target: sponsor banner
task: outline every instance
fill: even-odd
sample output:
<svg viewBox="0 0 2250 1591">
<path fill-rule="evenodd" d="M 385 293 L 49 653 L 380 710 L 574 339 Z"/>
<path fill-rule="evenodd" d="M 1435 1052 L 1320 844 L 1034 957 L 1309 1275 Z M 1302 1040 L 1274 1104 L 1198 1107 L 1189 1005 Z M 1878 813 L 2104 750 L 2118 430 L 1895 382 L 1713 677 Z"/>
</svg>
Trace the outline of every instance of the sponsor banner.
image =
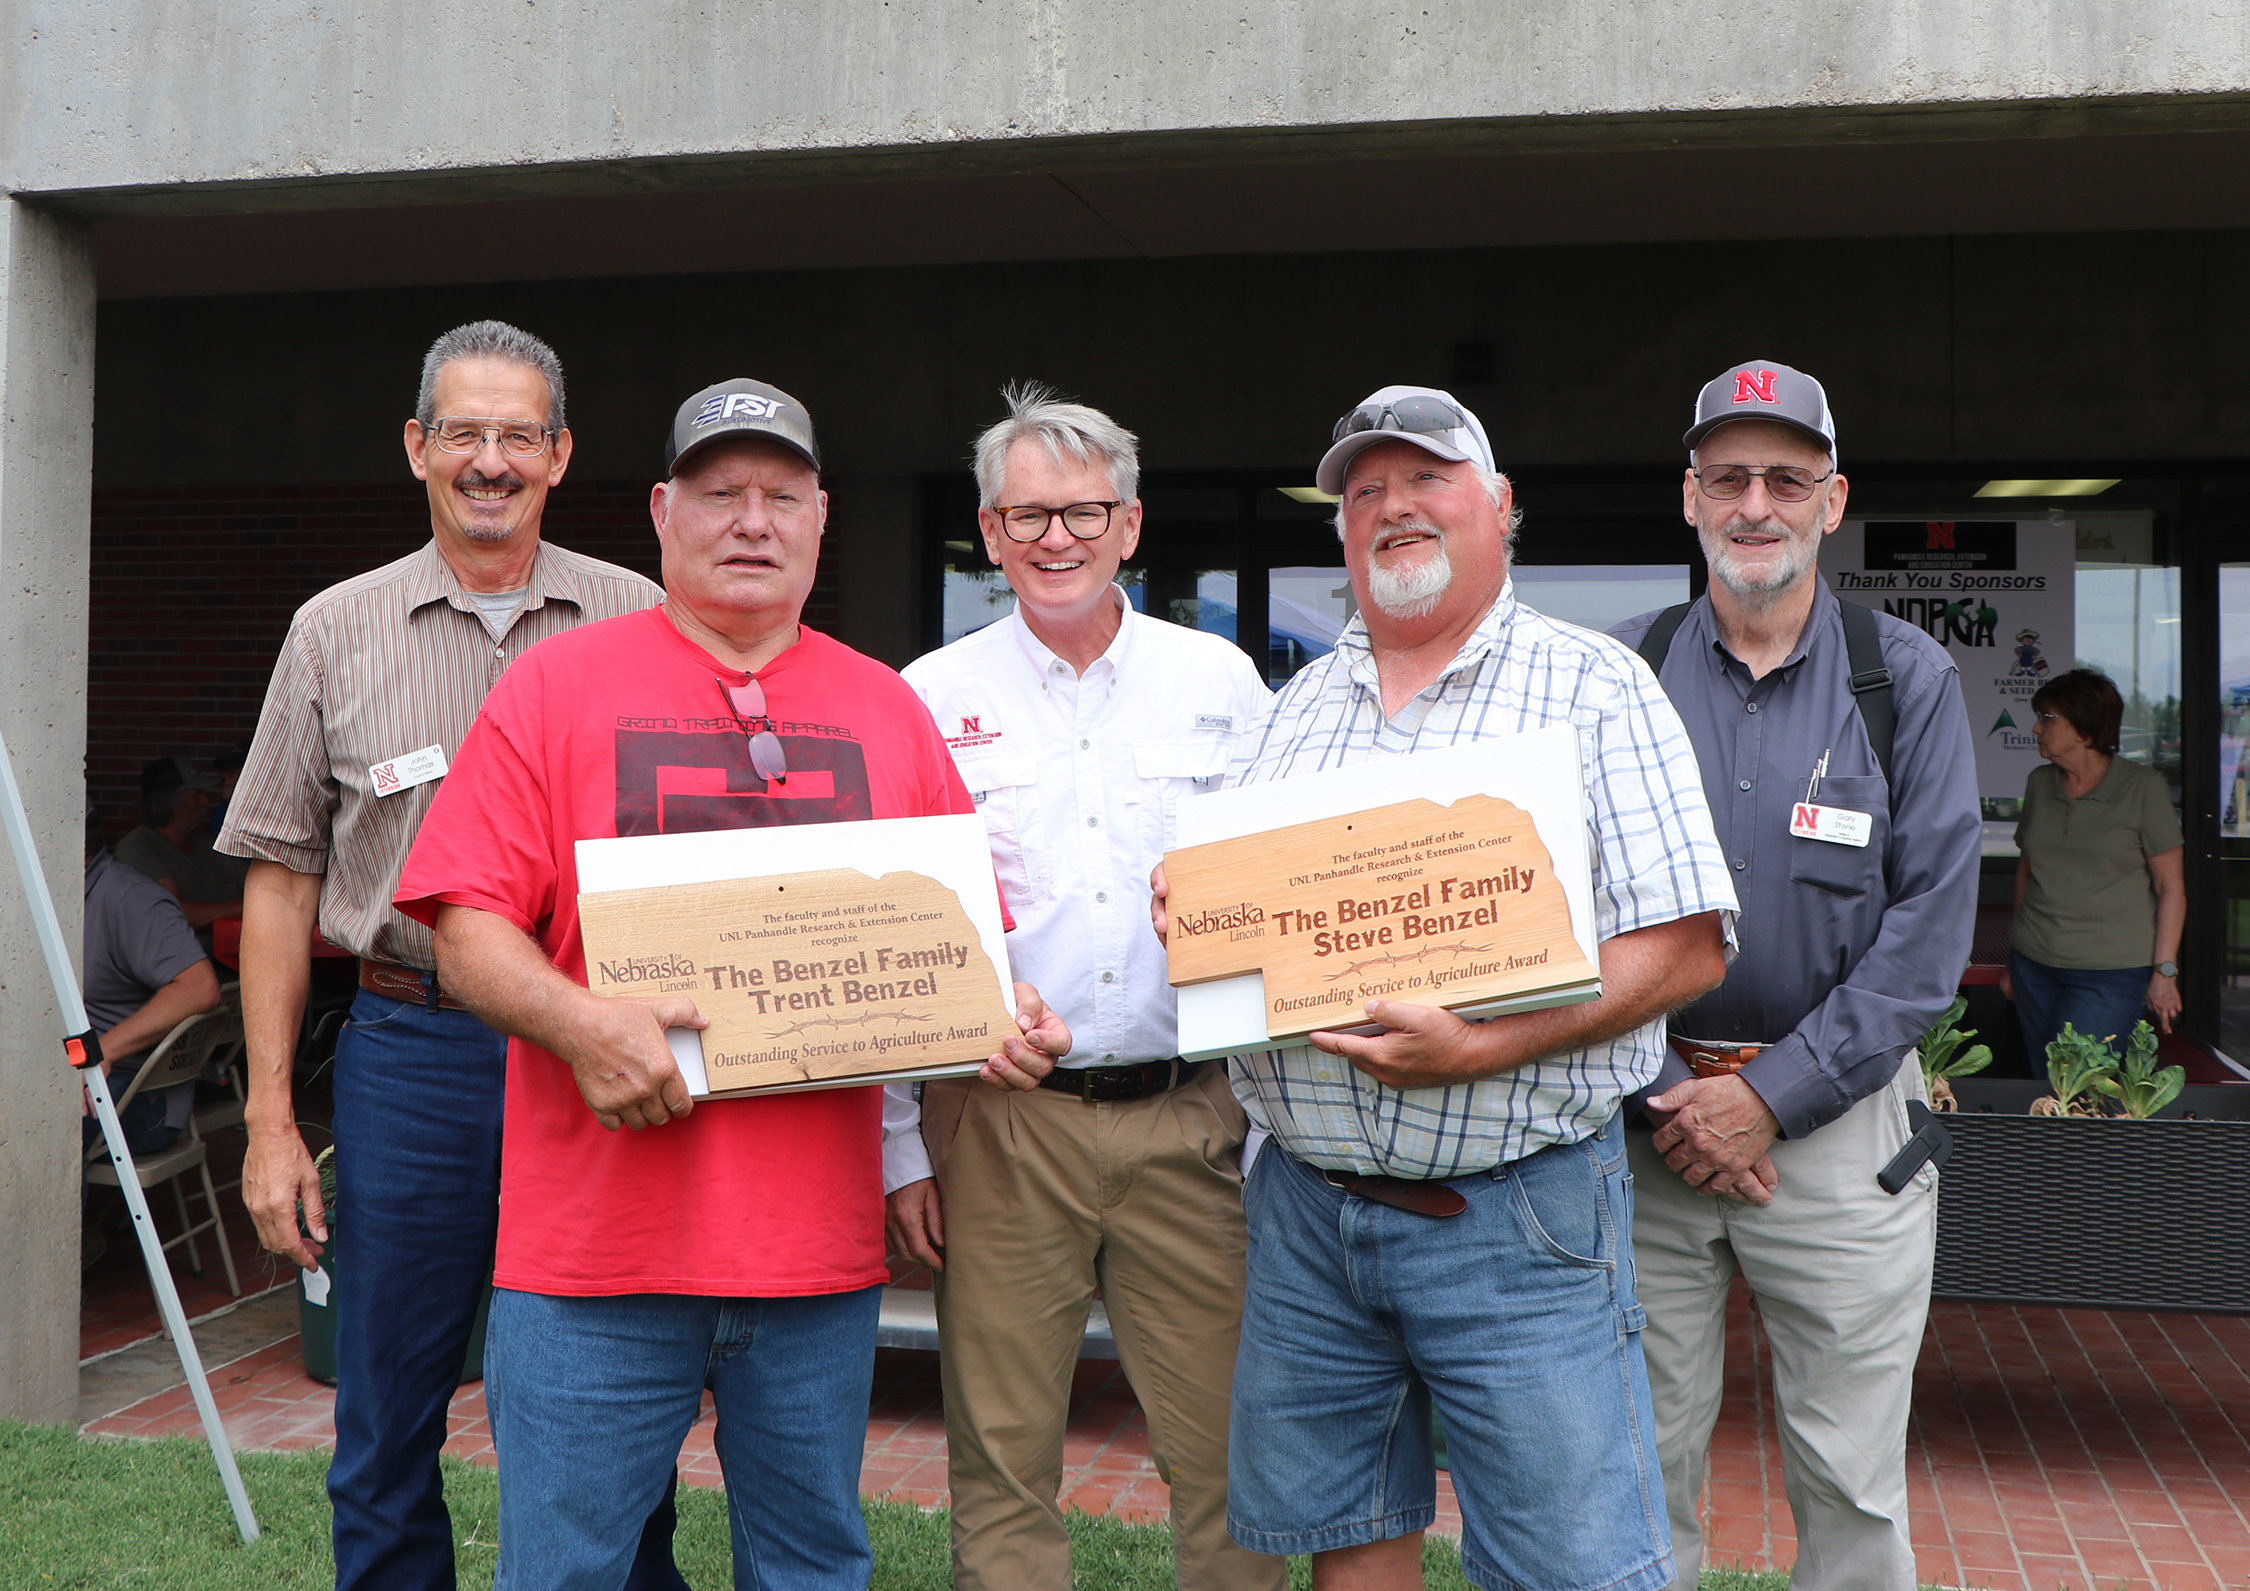
<svg viewBox="0 0 2250 1591">
<path fill-rule="evenodd" d="M 1923 630 L 1945 647 L 1960 671 L 1961 688 L 1976 749 L 1978 784 L 1986 818 L 2012 817 L 2030 771 L 2040 765 L 2029 701 L 2044 682 L 2074 666 L 2076 525 L 2071 521 L 1945 520 L 1847 519 L 1823 545 L 1820 567 L 1839 598 L 1892 614 Z"/>
</svg>

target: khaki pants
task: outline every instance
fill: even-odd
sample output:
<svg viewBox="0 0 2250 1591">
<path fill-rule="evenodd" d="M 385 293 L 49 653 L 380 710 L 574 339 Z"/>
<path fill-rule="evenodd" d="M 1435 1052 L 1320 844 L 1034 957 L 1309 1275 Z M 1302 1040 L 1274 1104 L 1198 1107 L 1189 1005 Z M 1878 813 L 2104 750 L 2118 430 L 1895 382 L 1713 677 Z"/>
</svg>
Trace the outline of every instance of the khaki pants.
<svg viewBox="0 0 2250 1591">
<path fill-rule="evenodd" d="M 1099 1284 L 1124 1369 L 1146 1415 L 1156 1469 L 1169 1486 L 1178 1583 L 1183 1591 L 1281 1588 L 1286 1560 L 1251 1553 L 1230 1541 L 1225 1518 L 1230 1388 L 1240 1330 L 1246 1243 L 1238 1161 L 1246 1121 L 1221 1068 L 1212 1067 L 1187 1086 L 1141 1101 L 1090 1105 L 1057 1091 L 1003 1092 L 969 1079 L 933 1082 L 924 1090 L 923 1129 L 943 1201 L 947 1266 L 936 1288 L 953 1513 L 954 1586 L 960 1591 L 1066 1591 L 1071 1583 L 1069 1543 L 1058 1506 L 1070 1385 L 1089 1307 Z"/>
<path fill-rule="evenodd" d="M 1905 1102 L 1925 1097 L 1918 1061 L 1910 1051 L 1892 1084 L 1805 1139 L 1772 1146 L 1781 1184 L 1772 1205 L 1762 1209 L 1697 1194 L 1662 1162 L 1645 1130 L 1628 1134 L 1635 1185 L 1634 1247 L 1639 1293 L 1648 1317 L 1644 1341 L 1680 1591 L 1693 1591 L 1704 1564 L 1697 1508 L 1722 1391 L 1725 1307 L 1732 1276 L 1738 1267 L 1754 1291 L 1773 1356 L 1785 1485 L 1799 1539 L 1792 1591 L 1912 1591 L 1917 1579 L 1908 1529 L 1904 1450 L 1914 1368 L 1923 1335 L 1934 1255 L 1936 1173 L 1927 1165 L 1896 1198 L 1883 1192 L 1874 1177 L 1909 1137 Z"/>
</svg>

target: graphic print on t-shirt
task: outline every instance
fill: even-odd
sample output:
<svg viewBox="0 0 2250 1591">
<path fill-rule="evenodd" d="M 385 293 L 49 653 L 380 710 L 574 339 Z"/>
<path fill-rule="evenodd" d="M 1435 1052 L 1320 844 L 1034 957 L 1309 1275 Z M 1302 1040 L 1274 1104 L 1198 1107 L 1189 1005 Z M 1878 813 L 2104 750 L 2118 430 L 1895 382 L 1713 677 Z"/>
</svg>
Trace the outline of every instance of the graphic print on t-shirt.
<svg viewBox="0 0 2250 1591">
<path fill-rule="evenodd" d="M 616 732 L 616 833 L 629 836 L 870 819 L 874 813 L 863 748 L 847 729 L 787 721 L 776 725 L 787 763 L 787 781 L 769 786 L 752 765 L 745 733 L 731 718 L 620 718 Z"/>
</svg>

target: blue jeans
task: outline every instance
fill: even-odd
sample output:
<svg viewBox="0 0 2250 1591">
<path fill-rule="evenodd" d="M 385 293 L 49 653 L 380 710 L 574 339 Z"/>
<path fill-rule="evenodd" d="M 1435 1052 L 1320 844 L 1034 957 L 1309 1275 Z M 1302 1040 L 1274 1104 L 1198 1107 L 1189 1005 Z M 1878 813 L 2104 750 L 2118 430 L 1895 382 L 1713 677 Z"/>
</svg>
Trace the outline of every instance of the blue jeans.
<svg viewBox="0 0 2250 1591">
<path fill-rule="evenodd" d="M 336 1450 L 328 1475 L 337 1591 L 454 1591 L 453 1537 L 438 1466 L 449 1400 L 459 1381 L 478 1300 L 491 1273 L 496 1227 L 506 1039 L 466 1012 L 430 1009 L 362 991 L 337 1044 L 335 1067 L 337 1346 Z M 672 1518 L 668 1491 L 650 1519 L 636 1591 L 687 1591 L 671 1560 Z"/>
<path fill-rule="evenodd" d="M 1595 1137 L 1447 1183 L 1469 1201 L 1464 1213 L 1440 1219 L 1390 1208 L 1329 1186 L 1321 1172 L 1271 1146 L 1257 1159 L 1244 1193 L 1249 1227 L 1248 1286 L 1234 1390 L 1230 1453 L 1230 1532 L 1243 1546 L 1274 1554 L 1328 1551 L 1403 1536 L 1433 1522 L 1435 1490 L 1430 1413 L 1433 1401 L 1447 1428 L 1451 1472 L 1463 1516 L 1462 1560 L 1473 1584 L 1519 1591 L 1655 1591 L 1674 1576 L 1633 1278 L 1630 1189 L 1619 1118 Z"/>
<path fill-rule="evenodd" d="M 2047 1079 L 2046 1047 L 2068 1022 L 2079 1033 L 2107 1039 L 2121 1055 L 2135 1024 L 2144 1018 L 2152 967 L 2090 970 L 2053 967 L 2010 951 L 2009 964 L 2016 1014 L 2033 1078 Z"/>
<path fill-rule="evenodd" d="M 490 1316 L 486 1393 L 500 1470 L 499 1591 L 615 1591 L 624 1581 L 642 1519 L 664 1493 L 707 1386 L 717 1402 L 716 1447 L 725 1477 L 737 1591 L 865 1591 L 873 1559 L 858 1498 L 881 1288 L 840 1294 L 760 1299 L 651 1294 L 577 1298 L 498 1289 Z"/>
</svg>

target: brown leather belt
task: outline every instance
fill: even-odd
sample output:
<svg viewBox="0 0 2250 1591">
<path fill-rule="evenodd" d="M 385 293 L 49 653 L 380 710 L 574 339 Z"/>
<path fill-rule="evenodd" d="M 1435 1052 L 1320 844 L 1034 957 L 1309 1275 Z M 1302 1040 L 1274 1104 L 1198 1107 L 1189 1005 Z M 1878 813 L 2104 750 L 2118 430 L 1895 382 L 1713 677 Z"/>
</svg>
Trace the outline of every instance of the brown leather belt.
<svg viewBox="0 0 2250 1591">
<path fill-rule="evenodd" d="M 1762 1044 L 1728 1045 L 1711 1044 L 1673 1036 L 1667 1040 L 1696 1077 L 1709 1078 L 1732 1075 L 1767 1046 Z"/>
<path fill-rule="evenodd" d="M 363 990 L 403 1002 L 419 1004 L 426 1008 L 463 1011 L 469 1009 L 450 996 L 436 991 L 435 976 L 406 966 L 362 958 L 359 962 L 359 985 Z"/>
<path fill-rule="evenodd" d="M 1407 1212 L 1434 1218 L 1452 1217 L 1467 1209 L 1467 1200 L 1461 1193 L 1440 1181 L 1420 1181 L 1382 1176 L 1369 1176 L 1322 1167 L 1322 1175 L 1329 1184 L 1349 1194 Z"/>
<path fill-rule="evenodd" d="M 1073 1095 L 1088 1103 L 1135 1101 L 1183 1086 L 1201 1073 L 1211 1062 L 1173 1059 L 1114 1067 L 1054 1069 L 1039 1080 L 1039 1087 Z"/>
</svg>

